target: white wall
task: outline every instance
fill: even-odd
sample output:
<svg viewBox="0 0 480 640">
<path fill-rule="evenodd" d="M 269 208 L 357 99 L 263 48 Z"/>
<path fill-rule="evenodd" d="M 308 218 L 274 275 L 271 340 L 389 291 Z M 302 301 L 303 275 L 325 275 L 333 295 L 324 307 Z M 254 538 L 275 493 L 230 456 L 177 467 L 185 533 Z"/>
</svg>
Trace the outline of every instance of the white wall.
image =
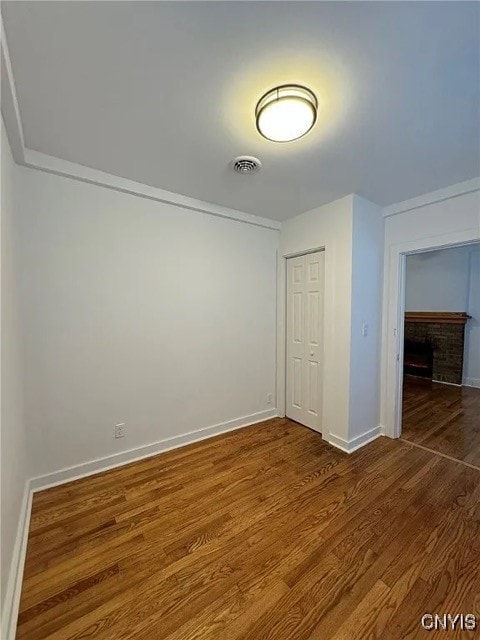
<svg viewBox="0 0 480 640">
<path fill-rule="evenodd" d="M 407 256 L 406 269 L 406 303 L 405 307 L 407 311 L 449 311 L 466 312 L 468 304 L 469 274 L 469 254 L 472 249 L 467 246 L 464 246 L 441 250 L 415 254 Z"/>
<path fill-rule="evenodd" d="M 401 395 L 396 391 L 400 389 L 401 369 L 402 362 L 397 360 L 397 356 L 401 351 L 400 345 L 403 339 L 403 330 L 402 303 L 404 296 L 401 277 L 402 255 L 411 252 L 430 249 L 444 248 L 451 244 L 459 244 L 480 240 L 480 189 L 471 187 L 471 180 L 465 193 L 458 193 L 462 186 L 456 185 L 438 194 L 441 199 L 436 200 L 435 193 L 418 199 L 418 207 L 413 200 L 405 204 L 405 212 L 400 204 L 395 207 L 398 212 L 385 218 L 385 243 L 382 345 L 381 406 L 381 422 L 387 434 L 394 437 L 399 435 L 401 403 Z M 452 197 L 448 197 L 448 192 L 453 193 Z"/>
<path fill-rule="evenodd" d="M 276 268 L 277 231 L 199 213 L 22 167 L 22 196 L 20 216 L 20 247 L 22 262 L 22 312 L 25 319 L 26 409 L 33 475 L 43 474 L 233 420 L 259 416 L 276 405 L 267 405 L 267 393 L 275 394 Z M 126 421 L 127 437 L 114 440 L 114 424 Z"/>
<path fill-rule="evenodd" d="M 23 390 L 20 322 L 18 300 L 18 268 L 14 237 L 14 219 L 17 215 L 18 170 L 12 159 L 10 149 L 2 120 L 1 139 L 1 353 L 1 544 L 1 626 L 0 637 L 6 638 L 13 593 L 13 582 L 16 576 L 16 566 L 19 551 L 18 547 L 22 531 L 22 511 L 28 474 L 23 408 Z"/>
<path fill-rule="evenodd" d="M 354 195 L 353 237 L 351 349 L 350 360 L 351 371 L 350 376 L 350 440 L 360 436 L 379 425 L 380 397 L 380 361 L 383 270 L 383 247 L 384 225 L 381 208 L 362 198 Z"/>
<path fill-rule="evenodd" d="M 466 324 L 465 338 L 463 380 L 464 384 L 480 388 L 480 248 L 478 245 L 469 252 L 469 287 L 467 311 L 471 317 Z"/>
<path fill-rule="evenodd" d="M 480 250 L 478 245 L 466 245 L 452 248 L 409 255 L 406 261 L 406 302 L 405 307 L 407 311 L 458 311 L 468 313 L 471 317 L 466 324 L 463 377 L 464 384 L 476 386 L 480 386 L 480 269 L 478 257 Z"/>
<path fill-rule="evenodd" d="M 325 342 L 323 384 L 323 437 L 333 444 L 349 450 L 360 443 L 361 438 L 378 427 L 379 398 L 378 387 L 378 368 L 380 333 L 380 304 L 383 258 L 383 222 L 380 209 L 362 198 L 352 195 L 287 220 L 281 228 L 280 253 L 283 257 L 325 247 Z M 284 380 L 284 285 L 279 290 L 279 301 L 278 388 Z M 363 336 L 361 332 L 363 321 L 369 325 L 369 336 Z M 284 278 L 285 264 L 280 264 L 280 278 Z"/>
<path fill-rule="evenodd" d="M 336 437 L 341 441 L 349 441 L 349 382 L 350 378 L 351 286 L 352 253 L 353 197 L 348 196 L 341 199 L 290 219 L 283 223 L 280 239 L 280 254 L 284 257 L 321 248 L 325 248 L 325 299 L 324 336 L 325 344 L 323 381 L 323 437 L 329 440 Z M 279 290 L 279 347 L 278 351 L 279 373 L 278 382 L 279 390 L 285 379 L 285 332 L 284 319 L 285 311 L 284 280 L 285 259 L 280 265 L 283 286 Z"/>
</svg>

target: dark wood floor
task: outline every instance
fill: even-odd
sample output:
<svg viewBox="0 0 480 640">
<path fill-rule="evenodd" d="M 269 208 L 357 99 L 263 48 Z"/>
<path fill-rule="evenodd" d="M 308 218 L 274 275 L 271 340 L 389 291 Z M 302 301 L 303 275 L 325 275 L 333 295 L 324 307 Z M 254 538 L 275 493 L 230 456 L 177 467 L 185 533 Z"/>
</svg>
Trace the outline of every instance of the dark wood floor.
<svg viewBox="0 0 480 640">
<path fill-rule="evenodd" d="M 480 389 L 446 385 L 407 376 L 404 380 L 403 397 L 402 439 L 418 444 L 452 457 L 480 467 Z"/>
<path fill-rule="evenodd" d="M 286 419 L 276 419 L 98 475 L 35 494 L 17 635 L 18 639 L 204 640 L 364 640 L 375 637 L 384 640 L 445 637 L 421 629 L 420 620 L 423 613 L 480 613 L 480 472 L 398 440 L 381 438 L 350 456 L 329 447 L 317 434 Z M 475 634 L 448 633 L 449 638 L 472 638 Z"/>
</svg>

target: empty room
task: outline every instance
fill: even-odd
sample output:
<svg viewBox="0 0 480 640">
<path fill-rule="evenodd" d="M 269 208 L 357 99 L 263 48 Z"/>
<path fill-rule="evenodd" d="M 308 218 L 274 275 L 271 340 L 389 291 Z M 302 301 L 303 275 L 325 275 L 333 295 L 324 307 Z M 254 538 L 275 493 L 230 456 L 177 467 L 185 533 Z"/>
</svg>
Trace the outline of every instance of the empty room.
<svg viewBox="0 0 480 640">
<path fill-rule="evenodd" d="M 404 342 L 404 361 L 402 437 L 408 441 L 480 467 L 480 328 L 480 245 L 476 243 L 408 255 L 406 262 L 406 280 Z"/>
<path fill-rule="evenodd" d="M 480 6 L 477 2 L 129 1 L 19 1 L 1 1 L 1 640 L 389 640 L 480 637 Z"/>
</svg>

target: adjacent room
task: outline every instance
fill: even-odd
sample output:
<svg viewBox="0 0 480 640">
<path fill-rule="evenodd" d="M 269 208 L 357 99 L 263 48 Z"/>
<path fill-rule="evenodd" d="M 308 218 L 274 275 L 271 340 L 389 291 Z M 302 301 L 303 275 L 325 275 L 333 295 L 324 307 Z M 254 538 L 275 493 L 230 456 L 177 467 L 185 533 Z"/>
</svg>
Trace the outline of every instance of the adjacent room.
<svg viewBox="0 0 480 640">
<path fill-rule="evenodd" d="M 480 625 L 480 85 L 480 5 L 474 2 L 40 1 L 1 1 L 1 640 L 393 640 L 478 636 Z"/>
<path fill-rule="evenodd" d="M 405 302 L 403 406 L 402 439 L 403 439 L 480 467 L 480 244 L 474 243 L 460 246 L 408 255 L 406 259 L 406 298 Z"/>
</svg>

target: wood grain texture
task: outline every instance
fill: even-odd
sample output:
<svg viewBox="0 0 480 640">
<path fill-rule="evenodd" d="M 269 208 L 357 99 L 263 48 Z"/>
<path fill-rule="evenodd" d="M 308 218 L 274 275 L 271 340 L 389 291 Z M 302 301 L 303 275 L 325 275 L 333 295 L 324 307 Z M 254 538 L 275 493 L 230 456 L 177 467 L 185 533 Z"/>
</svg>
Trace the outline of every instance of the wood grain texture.
<svg viewBox="0 0 480 640">
<path fill-rule="evenodd" d="M 472 317 L 464 312 L 446 312 L 424 311 L 409 311 L 405 313 L 405 321 L 408 322 L 434 323 L 445 324 L 459 324 L 464 325 Z"/>
<path fill-rule="evenodd" d="M 457 387 L 406 376 L 404 379 L 403 396 L 402 439 L 425 447 L 480 468 L 480 389 L 465 387 Z"/>
<path fill-rule="evenodd" d="M 480 521 L 480 472 L 405 443 L 382 438 L 349 456 L 329 447 L 318 434 L 284 418 L 272 420 L 35 494 L 34 499 L 17 635 L 18 640 L 128 639 L 143 640 L 326 640 L 434 638 L 435 634 L 421 630 L 420 617 L 425 612 L 479 613 Z"/>
</svg>

